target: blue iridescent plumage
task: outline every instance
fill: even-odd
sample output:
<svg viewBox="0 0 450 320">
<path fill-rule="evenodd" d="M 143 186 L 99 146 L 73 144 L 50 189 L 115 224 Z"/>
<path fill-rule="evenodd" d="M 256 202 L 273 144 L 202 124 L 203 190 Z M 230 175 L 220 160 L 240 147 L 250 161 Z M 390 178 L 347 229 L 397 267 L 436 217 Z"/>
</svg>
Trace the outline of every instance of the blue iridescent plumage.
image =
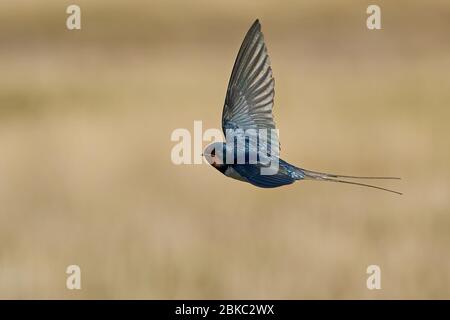
<svg viewBox="0 0 450 320">
<path fill-rule="evenodd" d="M 270 61 L 259 21 L 256 20 L 247 33 L 241 46 L 233 68 L 227 90 L 222 116 L 222 128 L 226 138 L 226 143 L 217 142 L 210 145 L 205 149 L 204 154 L 210 164 L 228 177 L 247 182 L 261 188 L 272 188 L 290 184 L 298 180 L 304 179 L 344 183 L 364 186 L 401 194 L 395 191 L 376 186 L 351 181 L 341 180 L 346 178 L 355 179 L 400 179 L 393 177 L 359 177 L 330 174 L 312 171 L 296 167 L 279 158 L 280 145 L 272 112 L 274 100 L 274 81 Z M 267 170 L 275 166 L 276 170 Z M 239 145 L 238 140 L 244 143 Z"/>
</svg>

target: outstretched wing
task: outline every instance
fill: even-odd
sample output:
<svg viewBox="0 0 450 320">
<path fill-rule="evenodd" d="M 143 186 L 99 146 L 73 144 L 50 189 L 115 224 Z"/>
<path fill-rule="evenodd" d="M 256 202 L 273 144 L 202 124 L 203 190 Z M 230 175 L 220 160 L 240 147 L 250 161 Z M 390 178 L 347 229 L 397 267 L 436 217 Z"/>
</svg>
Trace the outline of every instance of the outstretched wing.
<svg viewBox="0 0 450 320">
<path fill-rule="evenodd" d="M 239 129 L 243 130 L 252 129 L 265 129 L 270 133 L 272 129 L 276 128 L 272 113 L 274 94 L 274 81 L 266 46 L 265 45 L 260 23 L 257 19 L 248 31 L 242 44 L 235 62 L 229 83 L 222 115 L 222 127 L 225 134 L 228 129 Z M 269 138 L 269 142 L 274 149 L 275 143 L 279 148 L 278 137 L 277 133 L 272 133 Z"/>
</svg>

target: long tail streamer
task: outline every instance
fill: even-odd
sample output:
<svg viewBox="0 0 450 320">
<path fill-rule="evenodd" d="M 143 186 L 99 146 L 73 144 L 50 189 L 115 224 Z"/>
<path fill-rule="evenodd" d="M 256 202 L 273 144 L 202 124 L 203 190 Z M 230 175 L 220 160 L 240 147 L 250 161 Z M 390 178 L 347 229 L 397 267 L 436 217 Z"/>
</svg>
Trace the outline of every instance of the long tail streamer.
<svg viewBox="0 0 450 320">
<path fill-rule="evenodd" d="M 366 179 L 393 180 L 397 180 L 402 179 L 397 177 L 371 177 L 355 176 L 351 176 L 332 174 L 312 171 L 304 169 L 299 169 L 304 173 L 305 179 L 332 182 L 343 183 L 361 186 L 373 188 L 393 193 L 397 194 L 402 195 L 402 193 L 397 191 L 373 185 L 362 183 L 350 181 L 342 180 L 342 178 L 347 179 Z"/>
</svg>

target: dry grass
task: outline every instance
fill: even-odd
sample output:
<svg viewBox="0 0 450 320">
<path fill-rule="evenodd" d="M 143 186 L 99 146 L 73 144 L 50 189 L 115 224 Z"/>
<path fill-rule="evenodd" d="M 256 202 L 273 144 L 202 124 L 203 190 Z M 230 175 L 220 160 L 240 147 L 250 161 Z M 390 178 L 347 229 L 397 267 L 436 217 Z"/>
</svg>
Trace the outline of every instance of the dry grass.
<svg viewBox="0 0 450 320">
<path fill-rule="evenodd" d="M 449 164 L 450 45 L 448 38 L 450 7 L 446 1 L 422 2 L 381 2 L 384 30 L 371 32 L 365 29 L 365 3 L 349 2 L 342 4 L 292 1 L 287 3 L 227 1 L 222 3 L 143 2 L 80 1 L 84 26 L 80 33 L 65 30 L 65 2 L 50 1 L 40 5 L 35 1 L 3 1 L 0 5 L 0 250 L 0 298 L 441 298 L 450 298 L 450 266 Z M 226 84 L 237 49 L 245 32 L 255 17 L 261 18 L 277 82 L 275 112 L 285 159 L 306 168 L 348 174 L 397 175 L 403 178 L 402 182 L 385 184 L 405 192 L 401 197 L 368 189 L 323 183 L 304 182 L 274 190 L 263 190 L 223 177 L 209 166 L 174 166 L 170 160 L 170 132 L 179 127 L 192 128 L 194 120 L 204 120 L 204 128 L 219 126 Z M 67 291 L 65 268 L 72 263 L 82 266 L 82 291 Z M 382 291 L 367 291 L 365 269 L 372 263 L 382 267 Z"/>
</svg>

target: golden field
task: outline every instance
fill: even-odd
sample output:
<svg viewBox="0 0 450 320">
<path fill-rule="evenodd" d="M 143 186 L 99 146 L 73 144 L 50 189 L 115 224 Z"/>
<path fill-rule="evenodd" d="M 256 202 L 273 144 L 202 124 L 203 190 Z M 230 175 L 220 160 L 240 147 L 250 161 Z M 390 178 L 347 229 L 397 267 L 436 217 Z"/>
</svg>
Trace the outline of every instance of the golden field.
<svg viewBox="0 0 450 320">
<path fill-rule="evenodd" d="M 377 1 L 382 11 L 382 30 L 369 31 L 365 26 L 367 1 L 86 1 L 77 1 L 82 11 L 82 31 L 68 31 L 65 26 L 67 1 L 3 1 L 0 5 L 0 298 L 209 299 L 398 299 L 450 298 L 450 150 L 447 143 L 450 138 L 450 3 L 446 1 Z M 318 182 L 302 182 L 269 191 L 226 178 L 208 165 L 174 165 L 171 161 L 171 132 L 178 127 L 192 130 L 194 120 L 203 120 L 203 129 L 219 127 L 226 87 L 238 47 L 254 19 L 260 18 L 276 80 L 275 119 L 280 130 L 283 158 L 296 165 L 312 170 L 355 175 L 394 175 L 403 180 L 377 183 L 405 193 L 401 196 L 359 187 Z M 381 291 L 366 289 L 366 267 L 374 263 L 382 267 Z M 66 290 L 66 266 L 73 264 L 81 266 L 82 290 Z"/>
</svg>

